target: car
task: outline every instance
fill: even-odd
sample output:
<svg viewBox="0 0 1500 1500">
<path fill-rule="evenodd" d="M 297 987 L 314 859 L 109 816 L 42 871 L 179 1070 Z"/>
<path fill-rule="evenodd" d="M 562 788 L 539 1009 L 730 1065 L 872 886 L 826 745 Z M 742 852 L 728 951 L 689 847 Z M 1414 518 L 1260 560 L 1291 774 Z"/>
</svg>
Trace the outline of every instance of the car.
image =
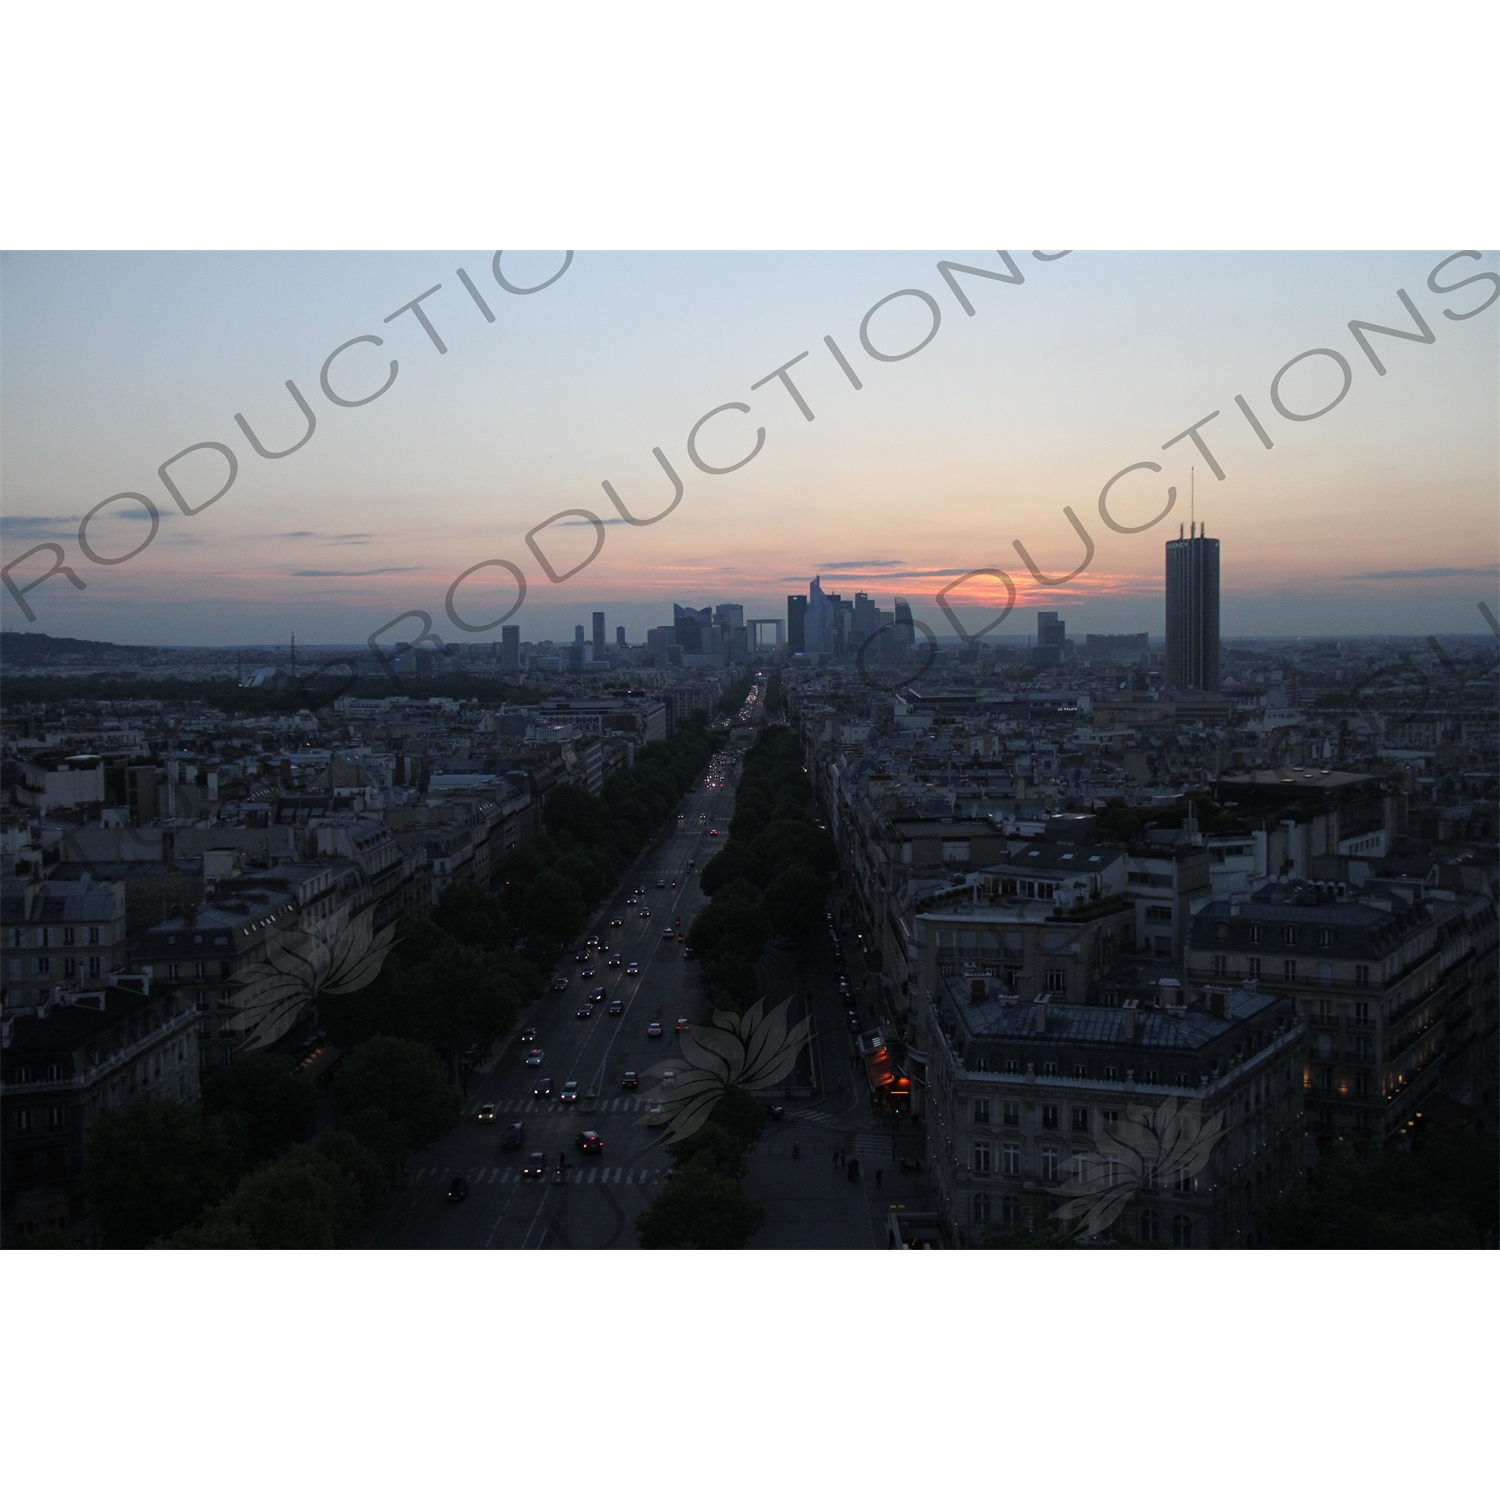
<svg viewBox="0 0 1500 1500">
<path fill-rule="evenodd" d="M 665 1070 L 661 1076 L 661 1088 L 665 1090 L 674 1087 L 675 1083 L 675 1072 L 672 1070 Z"/>
<path fill-rule="evenodd" d="M 549 1076 L 538 1080 L 533 1092 L 535 1097 L 542 1098 L 550 1097 L 552 1093 L 552 1081 Z"/>
<path fill-rule="evenodd" d="M 528 1053 L 525 1059 L 525 1065 L 536 1067 L 543 1065 L 545 1056 L 544 1049 L 537 1047 L 533 1047 Z"/>
<path fill-rule="evenodd" d="M 695 951 L 689 944 L 683 948 L 683 956 L 684 960 L 694 960 L 696 957 Z"/>
<path fill-rule="evenodd" d="M 589 940 L 588 946 L 597 949 L 601 949 L 604 945 L 602 935 L 596 933 Z"/>
<path fill-rule="evenodd" d="M 545 1171 L 546 1159 L 543 1153 L 539 1151 L 533 1151 L 529 1155 L 522 1170 L 523 1177 L 542 1177 Z"/>
<path fill-rule="evenodd" d="M 651 915 L 649 908 L 642 907 L 638 913 L 639 917 L 643 919 L 649 919 Z"/>
<path fill-rule="evenodd" d="M 564 1083 L 559 1097 L 561 1102 L 565 1104 L 578 1102 L 578 1084 L 576 1080 L 571 1080 Z"/>
<path fill-rule="evenodd" d="M 632 1070 L 627 1070 L 622 1074 L 621 1087 L 627 1089 L 637 1088 L 639 1085 L 639 1079 L 637 1073 Z"/>
<path fill-rule="evenodd" d="M 596 969 L 591 965 L 580 970 L 580 978 L 586 980 L 590 980 L 596 977 Z"/>
<path fill-rule="evenodd" d="M 777 1104 L 767 1104 L 766 1109 L 769 1117 L 774 1120 L 781 1120 L 784 1116 L 784 1106 Z"/>
<path fill-rule="evenodd" d="M 591 1003 L 600 1003 L 606 999 L 606 990 L 604 986 L 597 986 L 591 990 L 588 998 Z"/>
<path fill-rule="evenodd" d="M 679 931 L 676 935 L 676 941 L 680 944 L 685 944 L 685 935 Z"/>
<path fill-rule="evenodd" d="M 681 925 L 681 918 L 679 917 L 674 920 L 674 926 L 680 929 Z"/>
<path fill-rule="evenodd" d="M 522 1030 L 519 1039 L 522 1044 L 533 1044 L 537 1042 L 538 1036 L 537 1031 L 535 1027 L 528 1027 Z"/>
<path fill-rule="evenodd" d="M 501 1143 L 503 1149 L 517 1149 L 524 1143 L 524 1124 L 520 1122 L 513 1122 L 504 1129 Z"/>
<path fill-rule="evenodd" d="M 575 1145 L 583 1155 L 601 1153 L 604 1147 L 604 1142 L 597 1132 L 590 1130 L 578 1132 L 575 1138 Z"/>
<path fill-rule="evenodd" d="M 676 935 L 673 927 L 664 927 L 662 934 L 663 939 L 672 939 Z"/>
<path fill-rule="evenodd" d="M 615 1016 L 623 1014 L 624 1008 L 624 1002 L 618 996 L 610 1000 L 607 1010 L 608 1015 Z"/>
<path fill-rule="evenodd" d="M 676 889 L 677 887 L 677 883 L 675 879 L 670 882 L 671 888 Z"/>
<path fill-rule="evenodd" d="M 639 963 L 635 961 L 631 961 L 626 968 L 626 973 L 627 977 L 632 977 L 637 976 L 641 973 Z"/>
<path fill-rule="evenodd" d="M 663 1028 L 662 1023 L 658 1020 L 654 1020 L 648 1024 L 647 1031 L 648 1038 L 660 1038 L 663 1034 Z"/>
<path fill-rule="evenodd" d="M 559 976 L 553 979 L 552 988 L 553 992 L 559 992 L 566 991 L 569 986 L 569 980 L 565 977 Z"/>
<path fill-rule="evenodd" d="M 585 963 L 589 961 L 590 955 L 589 950 L 586 948 L 578 951 L 573 955 L 575 963 Z"/>
<path fill-rule="evenodd" d="M 459 1203 L 464 1202 L 469 1194 L 469 1185 L 467 1179 L 462 1177 L 456 1177 L 451 1180 L 447 1193 L 447 1200 L 452 1203 Z"/>
<path fill-rule="evenodd" d="M 607 967 L 612 968 L 620 968 L 622 961 L 621 956 L 616 954 L 611 954 L 607 961 Z"/>
<path fill-rule="evenodd" d="M 656 889 L 666 889 L 666 882 L 664 878 L 658 880 L 656 883 Z"/>
<path fill-rule="evenodd" d="M 680 1033 L 690 1031 L 691 1027 L 688 1019 L 684 1017 L 677 1020 L 674 1028 L 675 1032 Z"/>
<path fill-rule="evenodd" d="M 640 895 L 644 895 L 647 889 L 643 886 L 634 887 L 635 894 Z"/>
<path fill-rule="evenodd" d="M 622 919 L 616 918 L 610 920 L 610 926 L 614 928 L 623 926 Z"/>
<path fill-rule="evenodd" d="M 636 905 L 638 899 L 636 895 L 631 895 L 625 898 L 625 905 Z"/>
<path fill-rule="evenodd" d="M 696 864 L 695 860 L 690 858 L 687 862 L 686 868 L 689 870 L 696 870 Z"/>
<path fill-rule="evenodd" d="M 667 1118 L 664 1107 L 661 1103 L 653 1103 L 647 1109 L 644 1116 L 644 1124 L 650 1127 L 661 1127 L 667 1125 Z"/>
<path fill-rule="evenodd" d="M 590 1019 L 593 1013 L 591 1004 L 585 1002 L 576 1010 L 575 1015 L 577 1019 Z"/>
<path fill-rule="evenodd" d="M 476 1117 L 477 1122 L 487 1124 L 492 1123 L 496 1120 L 498 1112 L 498 1105 L 494 1103 L 482 1103 L 479 1108 Z"/>
</svg>

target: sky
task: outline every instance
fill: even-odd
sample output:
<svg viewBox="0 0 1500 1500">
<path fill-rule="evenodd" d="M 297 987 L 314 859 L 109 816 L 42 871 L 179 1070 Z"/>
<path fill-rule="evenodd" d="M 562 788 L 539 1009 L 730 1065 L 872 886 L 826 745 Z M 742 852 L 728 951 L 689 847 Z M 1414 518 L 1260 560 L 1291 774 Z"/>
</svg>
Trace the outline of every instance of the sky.
<svg viewBox="0 0 1500 1500">
<path fill-rule="evenodd" d="M 566 639 L 599 608 L 635 642 L 681 604 L 743 603 L 748 617 L 779 617 L 815 573 L 828 591 L 910 599 L 915 617 L 949 635 L 937 591 L 970 574 L 946 599 L 968 631 L 980 631 L 1016 591 L 1000 636 L 1033 631 L 1035 610 L 1059 609 L 1072 633 L 1163 630 L 1163 546 L 1193 514 L 1221 544 L 1224 635 L 1479 633 L 1498 599 L 1497 304 L 1497 258 L 1423 252 L 1035 252 L 576 252 L 508 252 L 498 267 L 520 296 L 496 280 L 494 252 L 10 253 L 0 259 L 0 543 L 17 589 L 45 573 L 56 555 L 26 550 L 53 541 L 85 589 L 57 574 L 18 599 L 0 589 L 4 628 L 163 646 L 359 642 L 407 611 L 425 611 L 442 641 L 498 639 L 453 624 L 488 625 L 516 603 L 518 568 L 527 594 L 509 620 L 526 640 Z M 1415 331 L 1402 290 L 1433 334 L 1431 343 L 1369 333 L 1382 375 L 1349 328 L 1350 319 Z M 626 525 L 603 488 L 606 480 L 636 517 L 654 517 L 673 500 L 656 448 L 683 483 L 682 502 L 655 525 Z M 307 432 L 288 379 L 315 415 L 312 437 L 282 459 L 258 456 L 235 414 L 274 452 Z M 194 443 L 229 447 L 239 467 L 228 491 L 223 454 L 199 448 L 167 469 L 193 516 L 174 500 L 158 468 Z M 1048 579 L 1071 573 L 1085 558 L 1066 506 L 1094 546 L 1090 565 L 1066 583 L 1038 583 L 1015 544 Z M 938 269 L 943 260 L 1022 279 L 1009 282 Z M 403 305 L 435 287 L 421 304 L 446 352 Z M 773 371 L 805 353 L 788 371 L 813 421 Z M 1200 431 L 1212 461 L 1181 433 L 1215 411 Z M 1267 448 L 1235 402 L 1241 395 L 1274 446 Z M 857 390 L 824 340 L 831 337 L 861 384 Z M 381 637 L 411 639 L 413 619 Z"/>
</svg>

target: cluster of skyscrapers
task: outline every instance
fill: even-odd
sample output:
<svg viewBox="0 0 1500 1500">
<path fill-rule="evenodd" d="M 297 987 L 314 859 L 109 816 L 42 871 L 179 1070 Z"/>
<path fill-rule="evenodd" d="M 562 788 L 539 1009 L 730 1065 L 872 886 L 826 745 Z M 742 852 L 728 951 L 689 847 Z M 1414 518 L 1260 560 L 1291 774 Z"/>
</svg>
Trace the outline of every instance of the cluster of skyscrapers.
<svg viewBox="0 0 1500 1500">
<path fill-rule="evenodd" d="M 915 628 L 907 600 L 896 597 L 893 611 L 882 611 L 870 596 L 861 592 L 849 600 L 823 591 L 820 574 L 810 582 L 808 593 L 787 596 L 787 647 L 792 654 L 823 654 L 842 655 L 855 652 L 884 629 L 893 651 L 914 644 Z"/>
</svg>

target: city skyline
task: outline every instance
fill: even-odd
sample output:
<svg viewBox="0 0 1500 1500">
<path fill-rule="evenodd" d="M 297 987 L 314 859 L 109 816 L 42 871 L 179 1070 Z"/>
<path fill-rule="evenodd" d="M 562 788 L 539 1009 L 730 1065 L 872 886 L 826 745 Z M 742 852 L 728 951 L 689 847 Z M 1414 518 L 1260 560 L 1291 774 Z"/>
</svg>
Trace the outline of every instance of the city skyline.
<svg viewBox="0 0 1500 1500">
<path fill-rule="evenodd" d="M 50 542 L 87 588 L 56 575 L 27 594 L 36 622 L 0 590 L 4 626 L 131 642 L 227 644 L 295 631 L 307 642 L 357 641 L 405 610 L 425 610 L 445 639 L 477 639 L 446 622 L 446 594 L 465 571 L 499 557 L 526 574 L 523 634 L 554 638 L 599 608 L 640 637 L 672 594 L 734 596 L 754 615 L 779 614 L 788 587 L 818 572 L 829 591 L 902 594 L 931 629 L 948 634 L 935 593 L 976 570 L 1003 569 L 1022 609 L 1064 608 L 1080 633 L 1162 628 L 1157 547 L 1189 496 L 1240 561 L 1223 601 L 1225 635 L 1471 630 L 1478 599 L 1494 601 L 1497 367 L 1487 295 L 1490 260 L 1442 254 L 1068 254 L 1018 252 L 511 255 L 499 274 L 536 295 L 511 296 L 483 253 L 323 255 L 8 255 L 3 262 L 5 562 Z M 78 549 L 80 518 L 121 493 L 149 498 L 160 524 L 141 556 L 95 565 Z M 89 523 L 95 555 L 120 559 L 146 541 L 140 504 L 120 500 Z M 510 576 L 492 567 L 464 585 L 463 618 L 481 624 L 515 603 Z M 983 572 L 954 590 L 948 603 L 975 630 L 1005 595 Z M 53 562 L 41 552 L 14 574 L 23 588 Z M 672 505 L 674 476 L 686 497 L 658 525 L 627 525 Z M 1095 550 L 1084 571 L 1066 505 Z"/>
</svg>

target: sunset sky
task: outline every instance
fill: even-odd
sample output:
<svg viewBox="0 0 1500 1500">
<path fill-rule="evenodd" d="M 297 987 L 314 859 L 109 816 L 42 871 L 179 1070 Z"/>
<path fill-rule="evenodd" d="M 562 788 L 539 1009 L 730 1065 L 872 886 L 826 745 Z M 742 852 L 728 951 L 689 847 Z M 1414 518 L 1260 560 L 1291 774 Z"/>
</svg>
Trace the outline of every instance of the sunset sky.
<svg viewBox="0 0 1500 1500">
<path fill-rule="evenodd" d="M 636 641 L 681 603 L 741 602 L 750 616 L 779 616 L 815 572 L 830 591 L 909 597 L 917 618 L 948 634 L 934 591 L 970 569 L 1001 568 L 1017 585 L 1017 607 L 1001 634 L 1030 632 L 1037 608 L 1061 609 L 1071 632 L 1162 630 L 1162 547 L 1189 515 L 1190 467 L 1196 467 L 1196 515 L 1222 543 L 1224 635 L 1482 632 L 1478 600 L 1497 608 L 1497 305 L 1473 315 L 1500 280 L 1436 294 L 1427 277 L 1454 250 L 1350 253 L 1010 253 L 1023 285 L 958 274 L 972 317 L 938 271 L 940 259 L 1005 273 L 995 250 L 892 253 L 578 253 L 552 286 L 518 297 L 496 283 L 491 252 L 8 254 L 0 264 L 0 515 L 7 563 L 42 541 L 58 541 L 86 590 L 56 576 L 27 595 L 36 623 L 0 593 L 5 628 L 140 643 L 354 642 L 407 609 L 427 610 L 443 640 L 492 640 L 453 629 L 443 604 L 454 577 L 486 559 L 505 558 L 525 572 L 529 595 L 513 620 L 525 639 L 564 638 L 600 607 Z M 79 519 L 121 491 L 147 495 L 162 517 L 154 543 L 117 567 L 91 563 L 77 545 Z M 1272 405 L 1271 380 L 1290 359 L 1315 348 L 1339 352 L 1352 372 L 1347 397 L 1317 420 L 1289 421 Z M 880 299 L 910 288 L 928 293 L 942 316 L 934 338 L 910 358 L 880 362 L 861 345 L 861 319 Z M 232 489 L 197 516 L 183 516 L 156 470 L 181 449 L 210 440 L 232 448 L 240 466 Z M 597 559 L 567 582 L 550 583 L 524 536 L 551 514 L 576 506 L 606 523 Z M 875 312 L 867 330 L 876 348 L 899 353 L 933 326 L 928 305 L 906 295 Z M 1285 375 L 1279 395 L 1290 411 L 1313 412 L 1339 394 L 1337 362 L 1317 354 Z M 118 557 L 147 538 L 145 511 L 128 499 L 104 510 L 87 533 L 96 554 Z M 509 574 L 490 568 L 461 589 L 457 607 L 472 623 L 495 617 L 515 599 Z M 1371 334 L 1382 377 L 1348 328 L 1351 318 L 1411 330 L 1403 288 L 1436 337 L 1431 345 Z M 1084 554 L 1062 511 L 1070 505 L 1097 548 L 1091 568 L 1062 587 L 1038 587 L 1012 544 L 1018 537 L 1047 575 L 1072 571 Z M 600 485 L 607 479 L 636 514 L 655 515 L 672 495 L 652 448 L 659 447 L 685 485 L 681 505 L 655 526 L 623 525 Z M 576 516 L 539 539 L 558 573 L 587 557 L 595 532 Z M 224 459 L 199 451 L 169 471 L 194 505 L 223 484 Z M 1170 517 L 1133 536 L 1110 531 L 1099 518 L 1100 487 L 1120 469 L 1150 460 L 1111 492 L 1122 525 L 1148 521 L 1179 491 Z M 288 448 L 307 428 L 284 384 L 292 379 L 317 417 L 312 439 L 284 459 L 259 458 L 234 420 L 240 412 L 268 448 Z M 758 456 L 730 474 L 705 474 L 686 452 L 693 423 L 729 401 L 748 404 L 703 426 L 700 458 L 727 467 L 766 435 Z M 1004 585 L 981 577 L 952 598 L 971 630 L 992 618 Z M 373 392 L 399 362 L 391 389 L 364 406 L 338 407 L 319 388 L 324 358 L 359 335 L 328 378 L 348 398 Z M 546 280 L 563 255 L 508 252 L 500 270 L 518 286 Z M 1494 254 L 1452 261 L 1436 278 L 1444 286 L 1500 268 Z M 1162 445 L 1215 410 L 1201 434 L 1226 476 L 1218 480 L 1190 440 Z M 816 417 L 809 423 L 779 380 L 750 387 L 805 350 L 789 374 Z M 442 355 L 412 313 L 382 319 L 439 283 L 422 306 L 448 350 Z M 1241 394 L 1275 443 L 1268 451 L 1234 403 Z M 856 391 L 823 342 L 830 334 L 863 384 Z M 51 562 L 39 553 L 11 574 L 22 587 Z M 488 322 L 455 273 L 462 266 L 495 317 Z"/>
</svg>

